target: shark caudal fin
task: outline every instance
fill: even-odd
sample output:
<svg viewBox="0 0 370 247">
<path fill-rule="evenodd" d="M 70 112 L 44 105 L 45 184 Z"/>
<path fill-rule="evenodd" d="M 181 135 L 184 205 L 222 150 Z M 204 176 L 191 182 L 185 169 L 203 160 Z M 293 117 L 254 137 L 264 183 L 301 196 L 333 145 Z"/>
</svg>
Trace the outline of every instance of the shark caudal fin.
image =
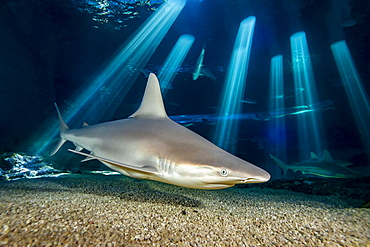
<svg viewBox="0 0 370 247">
<path fill-rule="evenodd" d="M 58 114 L 59 123 L 60 133 L 60 139 L 59 141 L 53 150 L 50 155 L 54 155 L 67 140 L 63 137 L 63 133 L 67 130 L 69 129 L 65 122 L 64 121 L 61 115 L 56 103 L 55 102 L 55 106 Z"/>
<path fill-rule="evenodd" d="M 270 154 L 270 157 L 274 163 L 278 165 L 278 166 L 282 168 L 283 172 L 283 175 L 286 175 L 287 171 L 289 168 L 287 164 L 279 159 Z"/>
</svg>

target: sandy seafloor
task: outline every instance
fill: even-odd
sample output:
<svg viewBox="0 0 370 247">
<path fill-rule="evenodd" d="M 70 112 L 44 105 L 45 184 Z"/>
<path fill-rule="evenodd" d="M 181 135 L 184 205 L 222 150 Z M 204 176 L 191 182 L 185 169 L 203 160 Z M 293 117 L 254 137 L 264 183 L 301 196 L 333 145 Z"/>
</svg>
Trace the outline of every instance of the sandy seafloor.
<svg viewBox="0 0 370 247">
<path fill-rule="evenodd" d="M 134 179 L 119 175 L 111 176 L 83 174 L 50 178 L 28 179 L 0 182 L 0 246 L 218 246 L 370 246 L 370 209 L 352 207 L 350 202 L 335 196 L 317 196 L 283 190 L 251 188 L 246 189 L 234 188 L 219 190 L 199 190 L 183 188 L 152 181 Z"/>
</svg>

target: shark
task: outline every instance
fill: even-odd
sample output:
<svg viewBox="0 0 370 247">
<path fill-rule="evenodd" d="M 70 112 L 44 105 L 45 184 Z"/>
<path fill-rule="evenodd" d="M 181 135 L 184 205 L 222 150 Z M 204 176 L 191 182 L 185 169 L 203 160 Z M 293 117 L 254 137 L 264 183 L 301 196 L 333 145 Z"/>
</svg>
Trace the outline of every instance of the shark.
<svg viewBox="0 0 370 247">
<path fill-rule="evenodd" d="M 270 178 L 270 174 L 264 170 L 225 151 L 199 135 L 175 122 L 168 117 L 165 110 L 158 79 L 152 72 L 149 76 L 142 101 L 137 111 L 127 118 L 93 125 L 85 125 L 79 129 L 69 129 L 56 105 L 60 128 L 60 140 L 50 155 L 54 155 L 66 141 L 72 141 L 76 147 L 75 151 L 69 148 L 69 151 L 85 156 L 83 161 L 98 160 L 110 168 L 127 176 L 142 179 L 152 180 L 189 188 L 202 189 L 221 189 L 231 187 L 237 184 L 267 182 Z M 84 149 L 91 153 L 80 152 Z"/>
<path fill-rule="evenodd" d="M 203 61 L 205 53 L 205 45 L 202 49 L 197 61 L 193 74 L 193 80 L 197 80 L 200 76 L 204 76 L 211 79 L 211 80 L 215 81 L 217 78 L 208 68 L 204 66 Z"/>
<path fill-rule="evenodd" d="M 245 100 L 241 100 L 240 102 L 246 104 L 257 104 L 257 101 L 252 99 L 243 99 Z"/>
<path fill-rule="evenodd" d="M 324 177 L 335 178 L 355 178 L 364 176 L 364 175 L 348 167 L 354 163 L 338 160 L 334 160 L 328 151 L 324 150 L 321 158 L 312 151 L 310 159 L 295 163 L 289 165 L 277 158 L 270 154 L 270 157 L 275 164 L 282 168 L 284 176 L 289 169 L 295 172 L 299 171 L 305 174 L 311 174 Z"/>
</svg>

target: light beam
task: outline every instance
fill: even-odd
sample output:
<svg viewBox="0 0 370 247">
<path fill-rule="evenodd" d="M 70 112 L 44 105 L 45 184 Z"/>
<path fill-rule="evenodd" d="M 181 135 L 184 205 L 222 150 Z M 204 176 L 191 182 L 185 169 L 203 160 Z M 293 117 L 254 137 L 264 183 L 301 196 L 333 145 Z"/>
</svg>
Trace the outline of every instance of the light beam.
<svg viewBox="0 0 370 247">
<path fill-rule="evenodd" d="M 109 61 L 105 62 L 105 66 L 92 82 L 88 85 L 84 85 L 81 89 L 71 97 L 70 106 L 64 107 L 63 116 L 67 123 L 82 124 L 82 122 L 95 123 L 102 120 L 106 120 L 111 117 L 126 95 L 142 69 L 150 58 L 161 41 L 185 5 L 187 0 L 169 0 L 158 8 L 116 52 Z M 44 125 L 39 129 L 43 132 L 36 133 L 38 137 L 33 137 L 27 145 L 34 147 L 32 152 L 40 154 L 48 147 L 51 141 L 54 141 L 59 129 L 58 122 L 54 116 L 46 121 Z M 78 117 L 78 122 L 73 118 Z"/>
<path fill-rule="evenodd" d="M 369 159 L 370 157 L 370 112 L 369 99 L 367 94 L 363 87 L 361 80 L 359 76 L 346 42 L 347 41 L 342 40 L 332 44 L 331 49 L 337 66 L 349 101 L 352 109 L 357 126 L 361 136 L 364 147 Z"/>
<path fill-rule="evenodd" d="M 272 112 L 276 112 L 280 109 L 284 109 L 285 105 L 284 87 L 283 74 L 283 55 L 278 55 L 271 58 L 270 77 L 270 83 L 269 106 L 269 110 Z M 269 135 L 270 151 L 280 157 L 284 160 L 286 152 L 286 141 L 285 122 L 285 118 L 276 118 L 269 122 Z"/>
<path fill-rule="evenodd" d="M 226 116 L 234 114 L 239 114 L 241 110 L 241 101 L 243 98 L 248 67 L 249 63 L 250 53 L 256 18 L 252 16 L 245 19 L 241 22 L 233 49 L 223 92 L 222 96 L 220 115 Z M 215 144 L 231 152 L 236 152 L 237 139 L 239 130 L 239 120 L 225 120 L 220 122 L 219 122 L 216 128 L 214 139 Z"/>
<path fill-rule="evenodd" d="M 162 93 L 163 97 L 165 97 L 169 89 L 172 88 L 172 83 L 176 75 L 178 67 L 181 65 L 185 58 L 194 41 L 194 37 L 191 35 L 182 35 L 178 40 L 168 56 L 159 72 L 158 78 L 161 85 Z"/>
<path fill-rule="evenodd" d="M 308 46 L 305 32 L 297 32 L 292 35 L 290 39 L 291 44 L 291 48 L 293 69 L 295 89 L 295 97 L 297 105 L 313 105 L 318 102 L 315 84 Z M 313 152 L 321 156 L 323 151 L 323 133 L 321 120 L 319 112 L 314 111 L 310 113 L 298 116 L 299 140 L 299 148 L 302 153 L 302 157 Z"/>
</svg>

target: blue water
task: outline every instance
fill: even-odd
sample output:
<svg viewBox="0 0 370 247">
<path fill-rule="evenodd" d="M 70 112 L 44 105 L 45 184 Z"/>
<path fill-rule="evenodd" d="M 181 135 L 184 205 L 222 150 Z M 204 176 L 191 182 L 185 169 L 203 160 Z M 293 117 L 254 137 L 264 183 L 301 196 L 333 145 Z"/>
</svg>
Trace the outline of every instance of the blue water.
<svg viewBox="0 0 370 247">
<path fill-rule="evenodd" d="M 285 118 L 284 161 L 290 163 L 308 159 L 314 147 L 307 146 L 298 138 L 302 127 L 297 120 L 297 116 L 314 111 L 321 116 L 320 121 L 323 149 L 329 150 L 334 159 L 349 161 L 362 171 L 369 172 L 369 153 L 362 141 L 362 134 L 358 128 L 330 48 L 331 43 L 342 40 L 346 41 L 366 94 L 370 94 L 369 46 L 370 32 L 369 1 L 360 0 L 336 4 L 332 1 L 283 0 L 279 1 L 225 0 L 189 0 L 153 54 L 144 66 L 143 71 L 158 73 L 179 37 L 185 34 L 193 35 L 195 40 L 183 62 L 176 70 L 176 75 L 164 101 L 169 116 L 185 116 L 178 118 L 189 128 L 210 140 L 214 140 L 215 126 L 220 119 L 221 94 L 226 78 L 230 58 L 240 22 L 248 16 L 256 16 L 256 21 L 244 94 L 245 98 L 253 100 L 253 104 L 240 102 L 241 114 L 237 116 L 241 130 L 236 138 L 237 149 L 232 151 L 236 155 L 270 172 L 274 178 L 302 176 L 300 172 L 295 173 L 291 171 L 283 177 L 281 171 L 269 158 L 269 154 L 277 155 L 271 147 L 278 147 L 280 143 L 271 144 L 269 122 L 277 118 Z M 54 1 L 38 0 L 29 5 L 26 0 L 4 0 L 0 8 L 0 100 L 0 152 L 24 152 L 32 155 L 39 154 L 47 157 L 57 139 L 57 130 L 48 129 L 57 119 L 53 103 L 57 102 L 63 112 L 77 107 L 72 99 L 75 92 L 83 92 L 100 74 L 118 50 L 165 1 L 109 1 L 60 0 Z M 295 88 L 290 42 L 290 35 L 300 31 L 305 32 L 309 49 L 318 102 L 296 104 L 297 91 L 304 94 L 309 90 Z M 133 113 L 139 105 L 146 82 L 146 74 L 136 70 L 137 76 L 119 105 L 115 105 L 116 111 L 108 117 L 93 120 L 90 124 L 124 118 Z M 270 95 L 270 59 L 277 55 L 283 55 L 283 65 L 284 95 L 277 95 L 284 103 L 284 108 L 273 112 L 269 109 Z M 61 169 L 75 169 L 80 166 L 79 158 L 67 152 L 65 147 L 53 160 Z M 204 66 L 215 75 L 215 80 L 203 76 L 193 82 L 192 76 L 200 51 L 205 46 Z M 105 102 L 114 97 L 120 97 L 109 88 L 103 87 L 98 90 L 97 102 Z M 79 128 L 85 120 L 75 116 L 68 124 L 74 128 Z M 102 168 L 99 163 L 85 164 L 84 169 Z M 330 102 L 330 106 L 318 107 L 322 102 Z M 135 70 L 137 65 L 128 63 Z"/>
</svg>

